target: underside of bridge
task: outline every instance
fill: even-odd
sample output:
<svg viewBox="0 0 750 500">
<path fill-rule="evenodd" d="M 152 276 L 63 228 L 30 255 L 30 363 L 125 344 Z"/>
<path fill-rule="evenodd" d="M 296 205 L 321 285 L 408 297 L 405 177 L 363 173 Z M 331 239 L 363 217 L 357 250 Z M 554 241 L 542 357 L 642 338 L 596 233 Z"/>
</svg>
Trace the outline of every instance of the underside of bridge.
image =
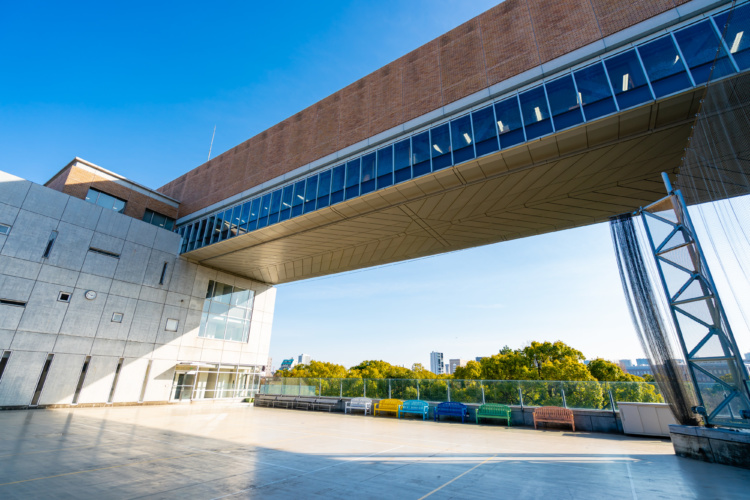
<svg viewBox="0 0 750 500">
<path fill-rule="evenodd" d="M 189 259 L 211 267 L 272 284 L 279 284 L 551 232 L 606 221 L 608 217 L 647 205 L 666 195 L 660 172 L 677 174 L 705 88 L 699 88 L 480 158 L 323 209 L 184 254 Z"/>
</svg>

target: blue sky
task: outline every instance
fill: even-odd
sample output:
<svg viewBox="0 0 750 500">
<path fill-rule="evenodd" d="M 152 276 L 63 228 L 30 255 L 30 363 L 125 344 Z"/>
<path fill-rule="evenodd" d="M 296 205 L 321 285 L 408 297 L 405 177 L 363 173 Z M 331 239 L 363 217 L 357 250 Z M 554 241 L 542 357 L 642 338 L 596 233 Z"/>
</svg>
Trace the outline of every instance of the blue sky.
<svg viewBox="0 0 750 500">
<path fill-rule="evenodd" d="M 498 2 L 487 0 L 382 0 L 347 2 L 73 2 L 11 2 L 4 5 L 0 25 L 0 62 L 4 75 L 0 80 L 0 168 L 42 184 L 76 155 L 155 189 L 205 161 L 215 125 L 214 157 L 467 20 Z M 504 344 L 516 348 L 532 340 L 562 340 L 582 350 L 587 357 L 632 358 L 642 356 L 621 291 L 607 226 L 598 225 L 401 264 L 279 287 L 271 353 L 275 361 L 304 352 L 316 358 L 351 365 L 365 359 L 383 359 L 396 364 L 428 363 L 430 350 L 444 351 L 446 358 L 469 358 L 496 353 Z"/>
</svg>

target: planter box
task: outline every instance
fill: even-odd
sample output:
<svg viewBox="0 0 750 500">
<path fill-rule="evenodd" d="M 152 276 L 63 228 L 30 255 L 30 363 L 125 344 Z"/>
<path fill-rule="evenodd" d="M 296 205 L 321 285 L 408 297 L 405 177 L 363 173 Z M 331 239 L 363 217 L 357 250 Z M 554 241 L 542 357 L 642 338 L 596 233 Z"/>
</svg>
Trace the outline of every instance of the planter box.
<svg viewBox="0 0 750 500">
<path fill-rule="evenodd" d="M 624 433 L 627 434 L 653 436 L 666 437 L 670 436 L 669 424 L 677 424 L 668 404 L 657 403 L 617 402 Z"/>
</svg>

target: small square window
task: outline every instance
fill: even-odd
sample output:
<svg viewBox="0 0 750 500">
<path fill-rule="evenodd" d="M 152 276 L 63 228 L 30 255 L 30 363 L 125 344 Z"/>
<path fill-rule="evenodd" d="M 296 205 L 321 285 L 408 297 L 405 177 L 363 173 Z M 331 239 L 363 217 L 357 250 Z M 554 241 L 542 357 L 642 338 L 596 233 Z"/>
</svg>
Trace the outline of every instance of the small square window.
<svg viewBox="0 0 750 500">
<path fill-rule="evenodd" d="M 177 332 L 179 323 L 180 322 L 176 319 L 167 319 L 166 325 L 165 328 L 166 331 Z"/>
<path fill-rule="evenodd" d="M 6 235 L 8 234 L 10 230 L 10 225 L 0 224 L 0 235 Z"/>
<path fill-rule="evenodd" d="M 123 323 L 122 322 L 124 315 L 124 314 L 119 312 L 115 312 L 112 316 L 111 322 L 119 323 Z"/>
<path fill-rule="evenodd" d="M 67 292 L 60 292 L 58 297 L 58 301 L 63 302 L 70 302 L 71 294 Z"/>
</svg>

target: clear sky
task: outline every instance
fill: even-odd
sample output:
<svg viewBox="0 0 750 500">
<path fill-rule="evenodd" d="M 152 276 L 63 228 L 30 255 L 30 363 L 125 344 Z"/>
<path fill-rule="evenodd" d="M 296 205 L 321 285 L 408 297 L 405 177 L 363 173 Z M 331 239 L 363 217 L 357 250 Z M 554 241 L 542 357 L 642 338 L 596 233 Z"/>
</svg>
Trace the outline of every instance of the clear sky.
<svg viewBox="0 0 750 500">
<path fill-rule="evenodd" d="M 361 0 L 309 2 L 7 2 L 0 17 L 0 68 L 0 127 L 1 169 L 43 184 L 76 155 L 155 189 L 205 161 L 215 125 L 214 157 L 497 4 L 493 0 Z M 408 366 L 415 362 L 428 363 L 430 350 L 442 350 L 447 358 L 469 358 L 496 353 L 503 346 L 519 347 L 531 340 L 562 340 L 583 351 L 587 357 L 634 358 L 642 355 L 626 309 L 606 224 L 598 225 L 355 273 L 280 286 L 270 353 L 275 361 L 305 352 L 318 359 L 353 365 L 364 359 L 380 359 Z"/>
</svg>

